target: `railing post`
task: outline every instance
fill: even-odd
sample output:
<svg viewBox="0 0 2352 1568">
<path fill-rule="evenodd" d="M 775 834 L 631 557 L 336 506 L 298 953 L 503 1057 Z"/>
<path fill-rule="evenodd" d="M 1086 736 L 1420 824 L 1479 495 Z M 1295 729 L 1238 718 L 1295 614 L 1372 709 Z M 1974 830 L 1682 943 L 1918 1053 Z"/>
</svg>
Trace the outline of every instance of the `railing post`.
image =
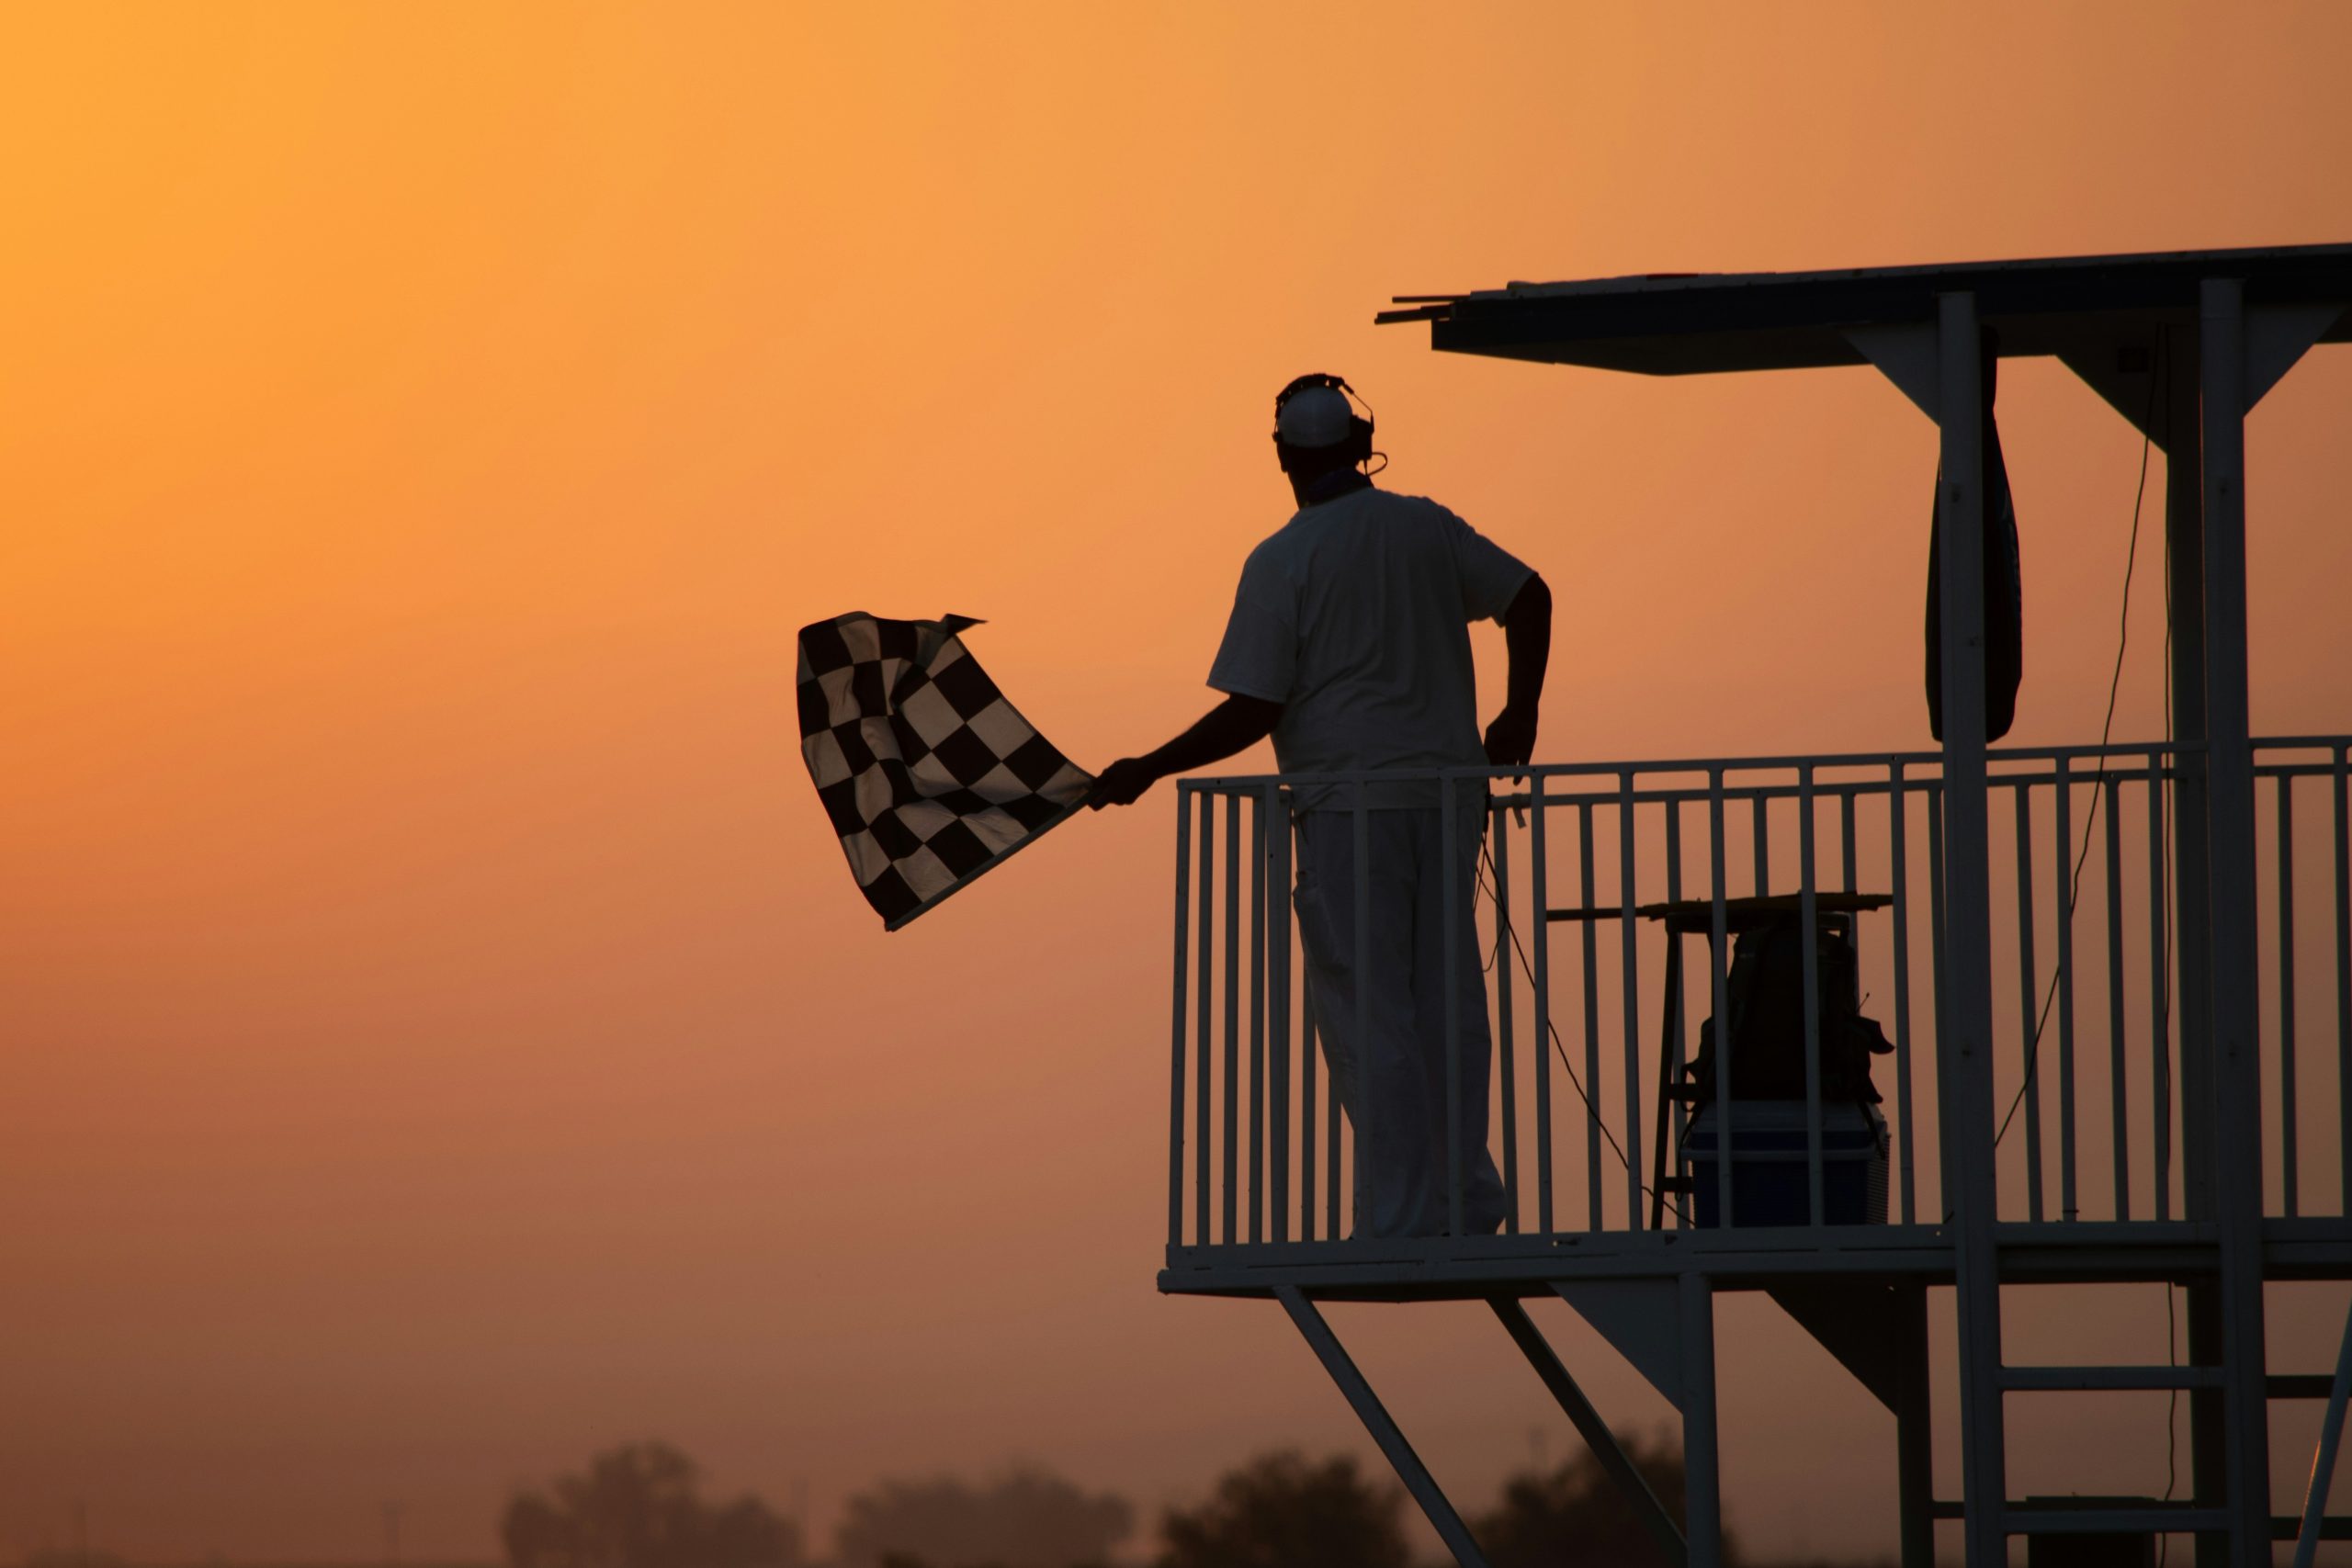
<svg viewBox="0 0 2352 1568">
<path fill-rule="evenodd" d="M 2115 1220 L 2131 1219 L 2127 1054 L 2123 950 L 2125 938 L 2121 885 L 2120 779 L 2103 780 L 2105 829 L 2106 942 L 2108 950 L 2110 1089 L 2110 1130 Z M 2161 888 L 2151 887 L 2151 901 L 2161 898 Z"/>
<path fill-rule="evenodd" d="M 1798 769 L 1800 883 L 1800 946 L 1803 967 L 1802 987 L 1805 1089 L 1806 1183 L 1809 1224 L 1817 1227 L 1826 1222 L 1823 1158 L 1823 1122 L 1821 1068 L 1821 999 L 1819 992 L 1819 939 L 1816 875 L 1815 769 L 1808 762 Z"/>
<path fill-rule="evenodd" d="M 1641 1228 L 1641 1158 L 1639 981 L 1637 961 L 1634 773 L 1630 769 L 1620 770 L 1619 830 L 1622 960 L 1621 972 L 1621 1007 L 1624 1042 L 1624 1090 L 1626 1119 L 1623 1152 L 1626 1161 L 1626 1197 L 1629 1230 Z"/>
<path fill-rule="evenodd" d="M 2022 1098 L 2025 1122 L 2028 1219 L 2038 1224 L 2044 1219 L 2044 1182 L 2039 1047 L 2041 1032 L 2033 912 L 2032 831 L 2030 784 L 2021 780 L 2010 785 L 2013 794 L 2018 921 Z"/>
<path fill-rule="evenodd" d="M 1170 1134 L 1169 1245 L 1172 1248 L 1181 1245 L 1183 1201 L 1186 1014 L 1186 984 L 1188 977 L 1187 936 L 1190 919 L 1189 797 L 1191 786 L 1181 782 L 1177 784 L 1173 993 L 1171 1010 L 1172 1055 Z"/>
<path fill-rule="evenodd" d="M 1290 835 L 1287 807 L 1279 784 L 1266 784 L 1261 802 L 1261 833 L 1265 848 L 1266 885 L 1262 919 L 1269 964 L 1266 1017 L 1271 1078 L 1267 1116 L 1271 1134 L 1269 1204 L 1272 1240 L 1279 1245 L 1289 1240 L 1291 1072 L 1289 1015 L 1291 990 L 1290 872 Z"/>
<path fill-rule="evenodd" d="M 2075 898 L 2071 811 L 2072 783 L 2068 758 L 2062 753 L 2056 760 L 2052 835 L 2055 857 L 2053 898 L 2056 931 L 2056 998 L 2059 1054 L 2059 1102 L 2061 1182 L 2060 1214 L 2069 1222 L 2078 1219 L 2075 1079 L 2075 1076 L 2073 920 Z"/>
<path fill-rule="evenodd" d="M 1914 1152 L 1914 1094 L 1912 1069 L 1909 899 L 1907 852 L 1906 784 L 1903 761 L 1890 761 L 1888 784 L 1889 814 L 1890 883 L 1893 903 L 1893 958 L 1894 992 L 1900 1204 L 1902 1224 L 1916 1223 L 1916 1183 Z"/>
<path fill-rule="evenodd" d="M 1457 1238 L 1464 1234 L 1463 1164 L 1465 1153 L 1461 1136 L 1462 1104 L 1459 959 L 1461 949 L 1459 927 L 1463 913 L 1458 884 L 1459 858 L 1454 779 L 1449 773 L 1440 778 L 1440 850 L 1442 897 L 1444 1025 L 1446 1199 L 1448 1235 Z"/>
<path fill-rule="evenodd" d="M 2352 1216 L 2352 1158 L 2345 1156 L 2352 1147 L 2352 747 L 2340 744 L 2335 748 L 2331 773 L 2334 859 L 2334 917 L 2333 921 L 2337 1026 L 2337 1074 L 2339 1082 L 2338 1136 L 2342 1213 Z"/>
<path fill-rule="evenodd" d="M 2149 863 L 2152 1145 L 2154 1177 L 2153 1213 L 2157 1221 L 2168 1220 L 2172 1214 L 2172 1041 L 2173 1035 L 2171 953 L 2166 892 L 2172 882 L 2167 857 L 2165 767 L 2176 760 L 2153 750 L 2148 756 L 2148 852 Z"/>
<path fill-rule="evenodd" d="M 1589 1227 L 1596 1233 L 1604 1229 L 1604 1173 L 1601 1156 L 1603 1132 L 1600 1105 L 1600 1068 L 1596 921 L 1589 918 L 1578 922 L 1585 1073 L 1581 1096 L 1585 1110 L 1584 1127 L 1587 1157 Z M 1593 804 L 1590 794 L 1581 794 L 1577 803 L 1580 905 L 1589 910 L 1595 902 Z"/>
<path fill-rule="evenodd" d="M 1249 1021 L 1248 1175 L 1246 1199 L 1249 1207 L 1248 1239 L 1254 1244 L 1264 1240 L 1265 1112 L 1267 950 L 1271 936 L 1267 898 L 1267 818 L 1263 792 L 1251 800 L 1250 919 L 1250 923 Z"/>
<path fill-rule="evenodd" d="M 1718 1193 L 1718 1225 L 1728 1229 L 1736 1224 L 1733 1173 L 1733 1109 L 1732 1077 L 1734 1043 L 1728 1002 L 1727 967 L 1729 961 L 1725 878 L 1726 874 L 1724 769 L 1719 766 L 1709 768 L 1711 892 L 1710 961 L 1713 1031 L 1711 1044 Z"/>
<path fill-rule="evenodd" d="M 1538 1203 L 1539 1232 L 1549 1235 L 1554 1230 L 1550 1070 L 1553 1043 L 1549 1006 L 1549 983 L 1545 775 L 1531 773 L 1531 840 L 1532 941 L 1534 945 L 1532 985 L 1533 988 Z"/>
<path fill-rule="evenodd" d="M 1312 1241 L 1317 1236 L 1316 1212 L 1317 1182 L 1317 1132 L 1318 1126 L 1317 1083 L 1320 1050 L 1315 1010 L 1314 982 L 1311 971 L 1305 985 L 1300 987 L 1300 1068 L 1301 1083 L 1299 1102 L 1300 1238 Z M 1304 830 L 1303 818 L 1295 815 L 1285 838 L 1295 854 L 1298 852 Z"/>
<path fill-rule="evenodd" d="M 2278 1053 L 2279 1077 L 2281 1200 L 2284 1217 L 2295 1218 L 2299 1212 L 2297 1080 L 2297 1031 L 2295 986 L 2294 855 L 2291 776 L 2282 772 L 2276 778 L 2276 797 L 2278 1011 Z"/>
<path fill-rule="evenodd" d="M 1239 1117 L 1243 1095 L 1240 1072 L 1241 908 L 1241 803 L 1238 794 L 1225 795 L 1226 807 L 1224 945 L 1224 1091 L 1221 1121 L 1223 1136 L 1221 1179 L 1222 1232 L 1228 1247 L 1242 1239 L 1237 1223 L 1241 1183 L 1239 1173 Z"/>
<path fill-rule="evenodd" d="M 1199 808 L 1197 835 L 1198 879 L 1196 992 L 1195 1133 L 1195 1233 L 1198 1245 L 1207 1247 L 1214 1241 L 1211 1183 L 1212 1142 L 1214 1016 L 1212 1011 L 1215 801 L 1213 793 L 1202 788 L 1195 792 Z"/>
<path fill-rule="evenodd" d="M 1357 1119 L 1354 1130 L 1353 1232 L 1361 1237 L 1374 1227 L 1373 1181 L 1380 1160 L 1394 1156 L 1374 1132 L 1379 1113 L 1367 1034 L 1370 964 L 1370 893 L 1371 880 L 1367 784 L 1360 776 L 1355 783 L 1351 829 L 1352 851 L 1352 957 L 1350 1037 L 1342 1043 L 1352 1058 L 1357 1105 L 1349 1109 Z"/>
<path fill-rule="evenodd" d="M 1666 922 L 1667 972 L 1670 977 L 1660 1030 L 1667 1066 L 1662 1073 L 1664 1100 L 1658 1116 L 1660 1146 L 1654 1156 L 1654 1168 L 1663 1175 L 1668 1151 L 1679 1149 L 1686 1127 L 1687 1106 L 1668 1091 L 1680 1088 L 1684 1077 L 1687 1038 L 1684 1024 L 1686 982 L 1682 966 L 1683 935 L 1672 920 Z M 1669 905 L 1680 902 L 1682 896 L 1681 854 L 1681 801 L 1670 799 L 1666 804 L 1666 897 Z M 1690 1204 L 1679 1201 L 1675 1206 L 1679 1228 L 1690 1226 Z M 1654 1199 L 1654 1213 L 1663 1203 L 1663 1188 Z"/>
<path fill-rule="evenodd" d="M 1944 1042 L 1947 1032 L 1946 1019 L 1944 852 L 1941 782 L 1940 773 L 1935 784 L 1925 788 L 1928 845 L 1930 940 L 1930 1014 L 1935 1022 L 1937 1046 L 1934 1063 L 1939 1134 L 1951 1094 Z M 1939 1135 L 1939 1209 L 1946 1224 L 1953 1218 L 1956 1186 L 1950 1139 Z"/>
</svg>

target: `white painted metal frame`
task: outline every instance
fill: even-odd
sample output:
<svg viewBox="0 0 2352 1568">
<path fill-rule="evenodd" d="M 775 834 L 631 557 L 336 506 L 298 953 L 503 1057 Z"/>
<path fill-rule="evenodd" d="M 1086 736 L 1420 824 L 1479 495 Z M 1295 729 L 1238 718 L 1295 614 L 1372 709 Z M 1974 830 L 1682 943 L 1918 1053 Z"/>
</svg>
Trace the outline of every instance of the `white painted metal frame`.
<svg viewBox="0 0 2352 1568">
<path fill-rule="evenodd" d="M 1460 908 L 1458 847 L 1445 834 L 1447 1237 L 1385 1241 L 1341 1233 L 1341 1191 L 1363 1159 L 1328 1086 L 1319 1100 L 1312 990 L 1294 986 L 1289 905 L 1294 790 L 1339 785 L 1356 857 L 1355 984 L 1368 972 L 1366 776 L 1188 781 L 1179 790 L 1167 1288 L 1279 1297 L 1462 1562 L 1478 1551 L 1314 1307 L 1316 1296 L 1484 1295 L 1579 1429 L 1607 1430 L 1515 1299 L 1555 1290 L 1626 1352 L 1683 1412 L 1690 1502 L 1680 1535 L 1650 1500 L 1661 1543 L 1698 1568 L 1719 1560 L 1712 1296 L 1718 1285 L 1771 1289 L 1886 1399 L 1902 1422 L 1905 1565 L 1931 1559 L 1933 1517 L 1962 1517 L 1970 1563 L 2002 1563 L 2012 1533 L 2140 1529 L 2196 1531 L 2199 1562 L 2267 1562 L 2274 1528 L 2299 1526 L 2298 1563 L 2310 1560 L 2352 1378 L 2351 1320 L 2302 1519 L 2269 1516 L 2267 1401 L 2313 1380 L 2267 1377 L 2261 1306 L 2266 1272 L 2352 1279 L 2352 891 L 2351 739 L 2307 736 L 2256 742 L 2248 729 L 2243 416 L 2343 310 L 2337 306 L 2248 307 L 2233 279 L 2205 283 L 2195 326 L 2150 325 L 2139 370 L 2071 353 L 2066 363 L 2165 449 L 2176 736 L 2164 744 L 1986 750 L 1983 603 L 1981 328 L 1972 295 L 1941 295 L 1933 321 L 1852 329 L 1853 345 L 1939 425 L 1944 747 L 1940 752 L 1433 771 L 1446 820 L 1465 789 L 1487 791 L 1495 904 L 1495 1077 L 1508 1216 L 1501 1236 L 1464 1236 L 1460 956 L 1477 915 Z M 1681 897 L 1684 808 L 1706 814 L 1711 1010 L 1725 1017 L 1730 808 L 1747 804 L 1754 888 L 1769 890 L 1777 806 L 1793 807 L 1808 1037 L 1824 1015 L 1815 982 L 1819 808 L 1836 807 L 1843 890 L 1858 889 L 1858 811 L 1883 807 L 1894 1043 L 1895 1224 L 1829 1225 L 1818 1053 L 1807 1061 L 1804 1149 L 1806 1227 L 1736 1229 L 1732 1160 L 1717 1161 L 1719 1231 L 1644 1220 L 1640 897 Z M 2027 1508 L 2008 1500 L 2002 1402 L 2008 1392 L 2172 1387 L 2190 1393 L 2195 1497 L 2184 1505 L 2077 1510 Z M 2003 1279 L 2177 1279 L 2190 1284 L 2188 1367 L 2010 1368 L 2000 1353 Z M 2300 1067 L 2295 883 L 2299 780 L 2330 807 L 2338 1216 L 2306 1214 Z M 1962 1504 L 1928 1499 L 1923 1314 L 1889 1361 L 1838 1326 L 1839 1292 L 1808 1298 L 1785 1280 L 1892 1280 L 1905 1323 L 1929 1285 L 1955 1287 L 1961 1349 Z M 1552 857 L 1573 843 L 1582 918 L 1576 946 L 1580 1077 L 1555 1026 L 1549 921 Z M 2259 781 L 2271 781 L 2278 1136 L 2266 1144 L 2262 1070 Z M 2083 943 L 2069 872 L 2078 808 L 2098 815 L 2104 984 L 2075 985 Z M 1622 1122 L 1604 1109 L 1599 920 L 1619 920 L 1614 1002 L 1623 1036 Z M 1924 1036 L 1915 1018 L 1913 823 L 1925 829 L 1931 980 Z M 2002 1218 L 2003 1064 L 2016 1065 L 2025 1217 Z M 2015 933 L 2019 1038 L 2006 1052 L 1994 1010 L 1996 925 Z M 2077 1005 L 2105 1009 L 2105 1090 L 2079 1078 Z M 1583 1139 L 1581 1227 L 1563 1229 L 1555 1145 Z M 1614 906 L 1596 907 L 1596 815 L 1616 813 Z M 2077 1145 L 2086 1120 L 2108 1143 L 2106 1213 L 2086 1213 L 2095 1169 Z M 1685 989 L 1663 1011 L 1657 1043 L 1669 1072 L 1683 1061 Z M 2015 874 L 1996 878 L 1994 797 L 2008 791 Z M 1513 969 L 1525 944 L 1533 1052 L 1521 1069 Z M 1732 1041 L 1717 1040 L 1718 1135 L 1730 1147 Z M 1624 1161 L 1623 1224 L 1605 1213 L 1605 1141 Z M 1525 811 L 1525 905 L 1514 905 L 1510 819 Z M 1555 1054 L 1582 1115 L 1553 1116 Z M 1643 813 L 1659 813 L 1664 865 L 1650 865 Z M 2145 957 L 2134 958 L 2129 904 L 2144 905 Z M 2136 1032 L 2145 1038 L 2146 1087 L 2130 1092 Z M 1226 801 L 1222 889 L 1215 853 L 1217 800 Z M 2045 1207 L 2051 1136 L 2055 1135 L 2056 1217 Z M 2278 1203 L 2265 1203 L 2266 1160 L 2276 1146 Z M 2134 965 L 2144 973 L 2145 1021 L 2132 1022 Z M 2044 1044 L 2054 1062 L 2055 1111 L 2043 1101 Z M 1651 1103 L 1679 1145 L 1681 1110 Z M 2043 1002 L 2044 931 L 2055 952 Z M 1931 1041 L 1935 1073 L 1912 1070 Z M 1914 1158 L 1932 1130 L 1935 1164 Z"/>
</svg>

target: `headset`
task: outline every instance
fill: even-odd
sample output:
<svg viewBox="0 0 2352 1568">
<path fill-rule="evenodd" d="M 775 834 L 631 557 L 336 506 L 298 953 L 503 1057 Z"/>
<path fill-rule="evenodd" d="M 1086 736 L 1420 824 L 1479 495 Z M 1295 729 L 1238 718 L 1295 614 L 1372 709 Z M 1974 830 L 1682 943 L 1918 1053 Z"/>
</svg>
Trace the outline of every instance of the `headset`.
<svg viewBox="0 0 2352 1568">
<path fill-rule="evenodd" d="M 1351 410 L 1348 433 L 1340 445 L 1356 465 L 1365 463 L 1377 457 L 1385 468 L 1386 454 L 1375 453 L 1371 446 L 1375 426 L 1372 406 L 1343 378 L 1327 373 L 1308 373 L 1294 378 L 1277 395 L 1275 401 L 1276 427 L 1272 437 L 1279 448 L 1284 446 L 1278 423 L 1282 409 L 1294 397 L 1306 390 L 1320 389 L 1336 390 L 1363 411 L 1361 416 Z"/>
</svg>

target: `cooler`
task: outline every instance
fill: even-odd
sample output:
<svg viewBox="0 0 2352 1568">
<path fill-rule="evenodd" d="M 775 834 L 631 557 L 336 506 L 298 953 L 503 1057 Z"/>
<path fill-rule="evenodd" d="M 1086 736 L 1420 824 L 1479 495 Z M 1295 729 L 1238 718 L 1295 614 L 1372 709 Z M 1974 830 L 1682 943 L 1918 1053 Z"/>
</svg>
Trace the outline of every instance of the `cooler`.
<svg viewBox="0 0 2352 1568">
<path fill-rule="evenodd" d="M 1800 1100 L 1735 1101 L 1732 1110 L 1732 1194 L 1736 1226 L 1797 1226 L 1810 1224 L 1805 1101 Z M 1837 1224 L 1886 1223 L 1888 1134 L 1885 1122 L 1875 1106 L 1846 1102 L 1822 1105 L 1824 1223 Z M 1692 1184 L 1692 1222 L 1701 1229 L 1721 1226 L 1717 1106 L 1710 1103 L 1691 1118 L 1680 1146 L 1684 1168 Z"/>
</svg>

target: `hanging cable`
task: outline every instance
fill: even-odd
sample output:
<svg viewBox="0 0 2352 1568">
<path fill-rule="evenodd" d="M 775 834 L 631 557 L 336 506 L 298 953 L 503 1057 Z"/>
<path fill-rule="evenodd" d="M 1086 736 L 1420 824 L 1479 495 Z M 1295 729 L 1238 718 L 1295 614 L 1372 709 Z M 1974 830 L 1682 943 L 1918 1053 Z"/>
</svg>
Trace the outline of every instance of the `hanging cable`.
<svg viewBox="0 0 2352 1568">
<path fill-rule="evenodd" d="M 1544 1024 L 1552 1044 L 1579 1100 L 1585 1105 L 1589 1121 L 1599 1129 L 1630 1179 L 1634 1175 L 1628 1155 L 1608 1128 L 1607 1122 L 1590 1099 L 1570 1062 L 1555 1024 L 1547 1017 Z M 1495 907 L 1497 913 L 1497 959 L 1506 934 L 1531 987 L 1534 984 L 1532 967 L 1515 929 L 1490 886 L 1487 875 L 1492 864 L 1491 854 L 1482 842 L 1476 889 Z M 1639 1185 L 1644 1195 L 1655 1195 L 1646 1184 Z"/>
<path fill-rule="evenodd" d="M 2128 642 L 2130 604 L 2152 441 L 2152 429 L 2159 376 L 2157 367 L 2152 365 L 2146 409 L 2142 423 L 2143 441 L 2132 517 L 2119 622 L 2119 640 L 2102 727 L 2098 769 L 2079 851 L 2073 861 L 2064 917 L 2070 924 L 2079 897 L 2080 882 L 2096 828 L 2109 760 L 2105 749 L 2109 742 Z M 1994 1143 L 1998 1149 L 2034 1077 L 2038 1051 L 2064 969 L 2062 964 L 2054 968 L 2038 1015 L 2035 1031 L 2026 1051 L 2019 1086 L 1997 1129 Z M 2167 591 L 2167 648 L 2169 644 L 2169 594 Z"/>
</svg>

